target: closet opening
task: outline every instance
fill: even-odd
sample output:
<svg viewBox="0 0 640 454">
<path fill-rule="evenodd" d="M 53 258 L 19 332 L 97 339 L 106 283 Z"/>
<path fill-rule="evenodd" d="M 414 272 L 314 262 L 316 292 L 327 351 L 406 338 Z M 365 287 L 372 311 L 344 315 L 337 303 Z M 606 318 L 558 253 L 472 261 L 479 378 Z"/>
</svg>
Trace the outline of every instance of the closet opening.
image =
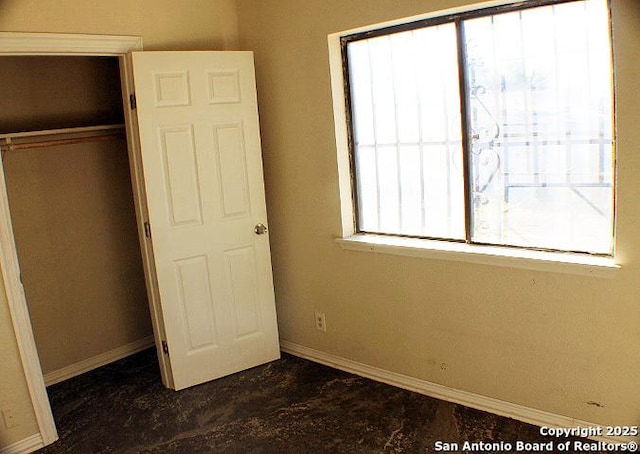
<svg viewBox="0 0 640 454">
<path fill-rule="evenodd" d="M 19 264 L 35 341 L 45 382 L 49 386 L 154 345 L 135 211 L 126 135 L 119 62 L 118 57 L 70 56 L 2 56 L 0 60 L 0 149 Z"/>
</svg>

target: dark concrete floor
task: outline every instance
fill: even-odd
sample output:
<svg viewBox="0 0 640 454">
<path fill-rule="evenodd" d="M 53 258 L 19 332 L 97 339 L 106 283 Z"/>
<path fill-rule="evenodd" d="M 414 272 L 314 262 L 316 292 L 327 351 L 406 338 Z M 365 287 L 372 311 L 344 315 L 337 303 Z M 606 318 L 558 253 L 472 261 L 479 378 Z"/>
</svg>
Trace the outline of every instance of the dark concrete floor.
<svg viewBox="0 0 640 454">
<path fill-rule="evenodd" d="M 459 443 L 457 452 L 462 452 L 463 442 L 501 442 L 514 444 L 511 450 L 505 450 L 505 445 L 488 447 L 480 452 L 516 452 L 515 441 L 545 441 L 537 427 L 396 388 L 284 354 L 281 360 L 179 392 L 162 388 L 155 352 L 151 349 L 48 388 L 60 438 L 55 444 L 38 451 L 42 454 L 157 453 L 378 453 L 386 452 L 411 453 L 436 452 L 436 441 Z"/>
</svg>

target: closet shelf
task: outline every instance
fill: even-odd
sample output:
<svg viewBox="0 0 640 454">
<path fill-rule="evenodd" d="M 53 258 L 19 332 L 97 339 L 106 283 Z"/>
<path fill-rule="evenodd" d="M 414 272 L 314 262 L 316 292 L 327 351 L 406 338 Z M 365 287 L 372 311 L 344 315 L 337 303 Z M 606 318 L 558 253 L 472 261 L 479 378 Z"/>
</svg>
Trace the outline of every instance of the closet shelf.
<svg viewBox="0 0 640 454">
<path fill-rule="evenodd" d="M 0 138 L 3 142 L 0 146 L 4 151 L 10 151 L 22 149 L 44 148 L 54 146 L 90 142 L 112 140 L 122 135 L 125 128 L 124 124 L 115 124 L 113 125 L 102 125 L 44 130 L 20 132 L 5 134 L 0 134 Z M 75 135 L 74 137 L 45 140 L 40 140 L 32 141 L 28 139 L 51 136 L 59 136 L 61 135 Z M 18 143 L 13 142 L 15 139 L 20 140 Z"/>
</svg>

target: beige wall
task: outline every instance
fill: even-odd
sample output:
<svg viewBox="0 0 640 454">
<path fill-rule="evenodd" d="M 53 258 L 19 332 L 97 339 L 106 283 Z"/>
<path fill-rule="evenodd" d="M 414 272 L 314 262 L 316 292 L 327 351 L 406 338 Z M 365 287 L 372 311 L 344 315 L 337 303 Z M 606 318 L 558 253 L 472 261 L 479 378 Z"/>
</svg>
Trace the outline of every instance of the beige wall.
<svg viewBox="0 0 640 454">
<path fill-rule="evenodd" d="M 225 50 L 234 49 L 237 45 L 237 20 L 235 0 L 112 0 L 107 2 L 98 0 L 83 1 L 79 0 L 0 0 L 0 31 L 74 33 L 125 35 L 142 36 L 145 50 Z"/>
<path fill-rule="evenodd" d="M 126 140 L 122 137 L 113 140 L 54 147 L 7 152 L 3 162 L 18 254 L 34 335 L 43 372 L 47 374 L 143 339 L 152 335 L 129 173 Z"/>
<path fill-rule="evenodd" d="M 613 0 L 618 106 L 619 151 L 618 236 L 619 259 L 624 268 L 612 279 L 607 279 L 340 250 L 333 239 L 341 234 L 338 182 L 327 47 L 327 34 L 383 21 L 473 3 L 469 0 L 239 0 L 240 48 L 255 51 L 273 262 L 281 339 L 428 381 L 518 404 L 597 423 L 640 424 L 640 356 L 636 353 L 640 344 L 640 237 L 637 232 L 640 210 L 640 154 L 637 149 L 640 137 L 637 121 L 640 116 L 640 3 L 635 0 Z M 314 329 L 314 308 L 326 313 L 327 333 Z"/>
<path fill-rule="evenodd" d="M 41 57 L 21 56 L 19 57 L 0 57 L 0 133 L 10 133 L 22 131 L 123 123 L 122 96 L 120 82 L 119 63 L 117 57 L 73 57 L 51 56 Z"/>
<path fill-rule="evenodd" d="M 236 49 L 238 40 L 236 5 L 234 0 L 117 0 L 106 2 L 95 0 L 88 1 L 68 0 L 62 2 L 54 0 L 0 0 L 0 31 L 108 34 L 119 34 L 143 36 L 145 50 L 221 50 Z M 6 400 L 11 404 L 17 416 L 18 426 L 6 431 L 0 423 L 0 448 L 37 433 L 37 427 L 30 402 L 28 398 L 24 376 L 18 354 L 4 291 L 1 291 L 0 299 L 0 405 L 4 405 Z"/>
<path fill-rule="evenodd" d="M 10 151 L 3 155 L 3 164 L 20 267 L 40 362 L 44 373 L 50 373 L 145 338 L 152 334 L 134 210 L 126 142 L 124 134 L 111 140 Z M 80 126 L 123 123 L 123 113 L 118 58 L 48 56 L 44 57 L 0 57 L 0 84 L 3 88 L 0 103 L 0 133 Z"/>
</svg>

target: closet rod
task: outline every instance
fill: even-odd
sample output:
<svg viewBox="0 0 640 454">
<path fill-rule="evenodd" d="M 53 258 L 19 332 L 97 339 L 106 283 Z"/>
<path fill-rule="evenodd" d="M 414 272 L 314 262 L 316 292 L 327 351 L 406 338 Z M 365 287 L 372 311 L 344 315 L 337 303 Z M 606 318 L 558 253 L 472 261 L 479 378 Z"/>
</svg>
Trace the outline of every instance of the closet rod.
<svg viewBox="0 0 640 454">
<path fill-rule="evenodd" d="M 125 124 L 112 124 L 110 125 L 103 125 L 80 127 L 65 128 L 44 130 L 28 131 L 23 132 L 7 133 L 0 134 L 0 139 L 12 139 L 54 135 L 81 133 L 115 130 L 120 130 L 125 128 Z"/>
<path fill-rule="evenodd" d="M 12 143 L 9 141 L 1 147 L 7 151 L 11 151 L 27 149 L 33 149 L 50 147 L 54 146 L 75 144 L 93 142 L 99 142 L 113 140 L 124 136 L 119 132 L 106 134 L 87 136 L 75 138 L 61 139 L 41 141 L 26 143 Z"/>
</svg>

